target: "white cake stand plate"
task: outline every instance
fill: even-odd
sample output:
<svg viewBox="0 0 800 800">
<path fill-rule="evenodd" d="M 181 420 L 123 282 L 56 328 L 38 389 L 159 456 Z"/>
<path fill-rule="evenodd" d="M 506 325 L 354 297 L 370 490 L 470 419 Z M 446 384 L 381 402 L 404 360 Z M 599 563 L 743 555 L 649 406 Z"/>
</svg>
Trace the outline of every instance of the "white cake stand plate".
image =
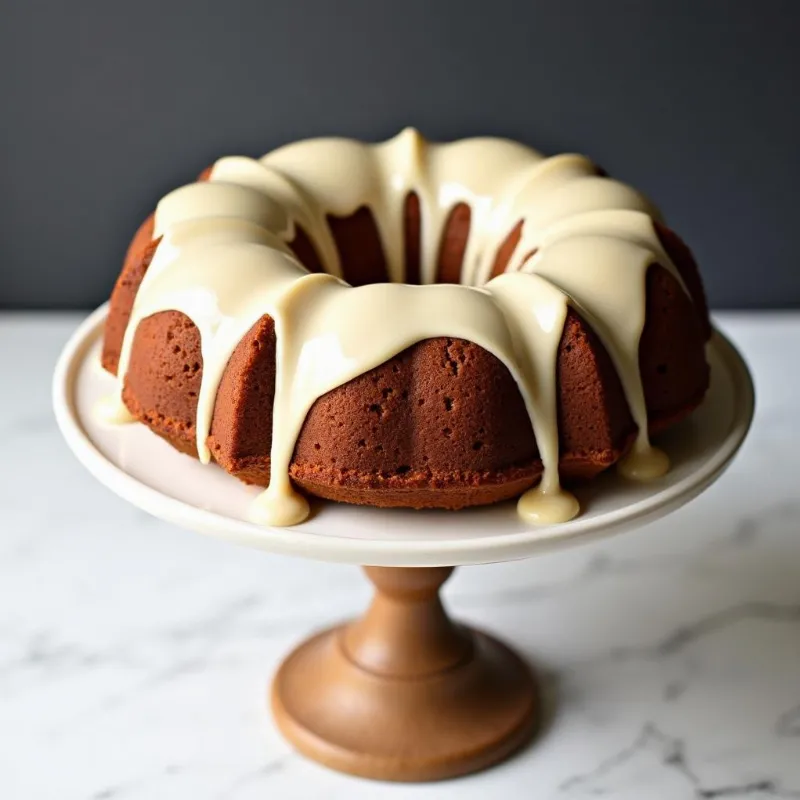
<svg viewBox="0 0 800 800">
<path fill-rule="evenodd" d="M 102 306 L 81 325 L 66 345 L 55 370 L 53 396 L 57 422 L 71 450 L 97 479 L 126 500 L 156 516 L 180 526 L 272 552 L 363 565 L 378 591 L 365 618 L 311 638 L 287 658 L 273 682 L 273 710 L 281 730 L 302 752 L 334 768 L 367 777 L 396 780 L 426 780 L 457 776 L 496 763 L 528 741 L 540 716 L 536 685 L 526 664 L 496 640 L 453 623 L 442 609 L 437 592 L 455 566 L 519 559 L 637 527 L 669 513 L 695 497 L 721 475 L 745 439 L 754 412 L 754 392 L 748 369 L 732 344 L 716 331 L 708 347 L 712 383 L 706 401 L 688 420 L 658 439 L 672 460 L 672 471 L 657 481 L 645 484 L 630 483 L 612 471 L 576 491 L 583 512 L 572 522 L 533 528 L 518 518 L 514 502 L 459 512 L 378 509 L 320 502 L 307 522 L 292 528 L 266 528 L 247 521 L 248 506 L 259 490 L 247 487 L 221 471 L 180 454 L 142 425 L 108 426 L 92 412 L 99 400 L 114 393 L 115 381 L 100 368 L 99 353 L 106 307 Z"/>
</svg>

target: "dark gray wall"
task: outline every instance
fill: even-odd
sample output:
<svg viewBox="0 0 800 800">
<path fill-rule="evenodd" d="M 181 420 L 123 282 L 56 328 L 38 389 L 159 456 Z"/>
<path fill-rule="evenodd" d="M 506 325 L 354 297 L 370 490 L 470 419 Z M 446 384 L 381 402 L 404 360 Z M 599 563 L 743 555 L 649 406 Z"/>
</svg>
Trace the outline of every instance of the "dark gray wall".
<svg viewBox="0 0 800 800">
<path fill-rule="evenodd" d="M 128 238 L 162 193 L 188 179 L 222 153 L 259 154 L 291 139 L 335 133 L 381 139 L 412 123 L 430 137 L 445 139 L 483 133 L 516 137 L 548 152 L 576 150 L 590 154 L 611 173 L 648 192 L 698 254 L 714 306 L 800 306 L 800 264 L 797 257 L 800 108 L 798 104 L 800 2 L 712 0 L 527 0 L 523 2 L 463 0 L 327 2 L 252 0 L 245 2 L 0 0 L 0 307 L 87 307 L 103 301 L 112 286 Z"/>
</svg>

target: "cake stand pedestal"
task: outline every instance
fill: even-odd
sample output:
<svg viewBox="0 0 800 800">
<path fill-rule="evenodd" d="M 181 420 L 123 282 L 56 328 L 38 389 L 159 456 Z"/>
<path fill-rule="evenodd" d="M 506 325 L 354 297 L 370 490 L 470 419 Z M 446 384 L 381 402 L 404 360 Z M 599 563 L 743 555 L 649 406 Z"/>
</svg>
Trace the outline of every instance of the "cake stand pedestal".
<svg viewBox="0 0 800 800">
<path fill-rule="evenodd" d="M 416 781 L 440 779 L 472 772 L 500 761 L 528 741 L 537 726 L 539 705 L 537 691 L 531 672 L 513 651 L 485 634 L 457 625 L 446 614 L 438 594 L 453 568 L 402 568 L 366 567 L 366 573 L 377 589 L 372 604 L 363 618 L 316 635 L 297 648 L 281 665 L 272 687 L 272 709 L 280 731 L 304 754 L 339 771 L 377 779 Z"/>
<path fill-rule="evenodd" d="M 499 762 L 530 740 L 542 718 L 534 674 L 513 651 L 489 636 L 451 621 L 440 602 L 439 591 L 455 566 L 519 559 L 641 526 L 682 506 L 710 485 L 727 467 L 747 434 L 754 410 L 753 388 L 747 368 L 735 348 L 718 332 L 707 348 L 712 377 L 708 398 L 694 416 L 659 440 L 674 462 L 670 473 L 653 484 L 633 484 L 610 473 L 576 491 L 583 510 L 577 519 L 557 526 L 530 528 L 517 517 L 513 502 L 459 513 L 371 509 L 328 503 L 318 505 L 309 521 L 290 529 L 270 529 L 248 522 L 248 507 L 256 493 L 223 473 L 179 454 L 143 426 L 106 427 L 92 410 L 114 390 L 114 381 L 99 368 L 98 354 L 106 308 L 101 307 L 85 321 L 66 345 L 56 369 L 53 388 L 55 415 L 66 441 L 82 463 L 106 486 L 147 512 L 184 527 L 271 552 L 364 565 L 376 593 L 365 617 L 313 636 L 285 658 L 272 684 L 272 709 L 281 732 L 304 754 L 334 769 L 370 778 L 403 781 L 435 780 L 465 774 Z"/>
</svg>

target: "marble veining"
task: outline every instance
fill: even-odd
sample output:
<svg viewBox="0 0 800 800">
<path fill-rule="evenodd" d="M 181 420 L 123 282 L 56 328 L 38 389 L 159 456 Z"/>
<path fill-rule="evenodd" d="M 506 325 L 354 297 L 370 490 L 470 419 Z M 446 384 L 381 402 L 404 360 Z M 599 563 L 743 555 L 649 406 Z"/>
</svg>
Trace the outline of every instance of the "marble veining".
<svg viewBox="0 0 800 800">
<path fill-rule="evenodd" d="M 49 409 L 49 379 L 58 350 L 79 320 L 77 315 L 6 315 L 0 315 L 0 374 L 13 376 L 14 389 L 0 400 L 0 430 L 5 449 L 0 478 L 0 798 L 12 800 L 192 800 L 446 798 L 677 800 L 800 798 L 800 494 L 800 432 L 795 419 L 800 380 L 775 354 L 800 349 L 800 315 L 720 315 L 721 327 L 742 347 L 755 375 L 759 403 L 753 432 L 730 472 L 701 499 L 643 531 L 524 562 L 459 569 L 444 594 L 454 614 L 509 640 L 539 665 L 553 714 L 539 743 L 497 769 L 451 783 L 412 787 L 373 784 L 331 773 L 294 754 L 277 733 L 265 710 L 267 679 L 290 647 L 314 629 L 361 611 L 370 594 L 355 568 L 269 556 L 172 528 L 123 503 L 96 483 L 61 443 Z M 37 496 L 36 485 L 46 480 L 51 491 Z M 769 476 L 754 486 L 753 475 Z"/>
</svg>

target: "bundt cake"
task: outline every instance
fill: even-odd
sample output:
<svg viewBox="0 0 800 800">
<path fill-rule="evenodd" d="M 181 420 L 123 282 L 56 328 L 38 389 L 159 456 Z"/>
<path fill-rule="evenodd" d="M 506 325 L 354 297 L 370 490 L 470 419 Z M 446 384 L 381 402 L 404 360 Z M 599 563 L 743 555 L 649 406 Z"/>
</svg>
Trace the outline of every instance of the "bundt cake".
<svg viewBox="0 0 800 800">
<path fill-rule="evenodd" d="M 668 457 L 650 444 L 650 435 L 683 418 L 702 401 L 710 380 L 704 345 L 711 331 L 700 276 L 690 251 L 639 192 L 614 180 L 579 154 L 546 158 L 523 145 L 502 139 L 477 138 L 436 145 L 409 128 L 387 142 L 372 144 L 337 138 L 302 140 L 260 158 L 223 157 L 194 182 L 165 196 L 135 234 L 111 297 L 102 354 L 103 367 L 119 377 L 119 418 L 138 419 L 184 453 L 217 463 L 244 482 L 269 487 L 254 504 L 254 519 L 272 525 L 295 525 L 309 514 L 304 493 L 337 501 L 378 506 L 458 509 L 520 496 L 519 512 L 534 522 L 566 521 L 579 507 L 561 483 L 590 478 L 616 462 L 626 477 L 649 480 L 668 470 Z"/>
</svg>

